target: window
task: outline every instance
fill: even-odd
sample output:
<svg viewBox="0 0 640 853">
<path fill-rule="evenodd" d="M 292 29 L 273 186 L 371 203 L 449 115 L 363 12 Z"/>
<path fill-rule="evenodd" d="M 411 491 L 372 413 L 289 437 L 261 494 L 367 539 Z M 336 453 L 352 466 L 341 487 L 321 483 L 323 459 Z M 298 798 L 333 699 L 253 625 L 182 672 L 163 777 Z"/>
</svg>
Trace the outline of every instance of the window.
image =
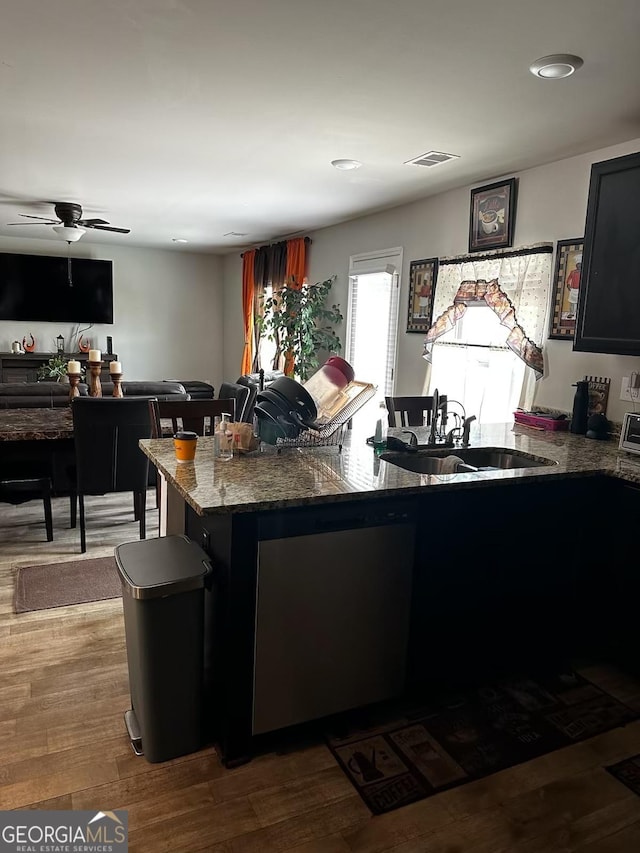
<svg viewBox="0 0 640 853">
<path fill-rule="evenodd" d="M 393 395 L 396 352 L 398 316 L 399 274 L 402 262 L 402 250 L 398 248 L 378 252 L 354 256 L 350 260 L 350 281 L 347 322 L 346 358 L 354 369 L 357 380 L 369 382 L 377 386 L 376 402 L 370 402 L 357 417 L 358 421 L 367 423 L 367 428 L 372 430 L 378 415 L 378 403 L 387 395 Z"/>
<path fill-rule="evenodd" d="M 257 361 L 258 367 L 270 372 L 274 367 L 273 363 L 276 355 L 277 346 L 275 340 L 268 339 L 266 335 L 262 335 L 258 340 L 257 353 Z M 264 287 L 264 301 L 270 298 L 273 292 L 273 286 L 270 284 Z"/>
<path fill-rule="evenodd" d="M 531 406 L 535 379 L 543 374 L 541 347 L 547 317 L 551 263 L 551 246 L 544 244 L 519 250 L 508 250 L 477 257 L 471 256 L 441 260 L 434 300 L 434 323 L 426 336 L 424 357 L 432 363 L 430 387 L 462 403 L 468 415 L 474 413 L 480 422 L 508 422 L 517 406 Z"/>
</svg>

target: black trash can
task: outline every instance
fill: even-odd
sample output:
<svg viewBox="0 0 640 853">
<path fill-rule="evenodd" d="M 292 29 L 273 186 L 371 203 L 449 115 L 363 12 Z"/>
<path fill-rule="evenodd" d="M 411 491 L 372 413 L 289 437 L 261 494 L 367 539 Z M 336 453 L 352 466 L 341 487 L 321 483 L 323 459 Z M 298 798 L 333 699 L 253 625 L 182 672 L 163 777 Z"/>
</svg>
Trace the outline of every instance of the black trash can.
<svg viewBox="0 0 640 853">
<path fill-rule="evenodd" d="M 204 746 L 204 644 L 205 588 L 212 569 L 206 553 L 186 536 L 169 536 L 121 544 L 115 550 L 115 559 L 122 583 L 126 641 L 132 709 L 125 714 L 125 721 L 135 751 L 154 764 L 196 751 Z"/>
</svg>

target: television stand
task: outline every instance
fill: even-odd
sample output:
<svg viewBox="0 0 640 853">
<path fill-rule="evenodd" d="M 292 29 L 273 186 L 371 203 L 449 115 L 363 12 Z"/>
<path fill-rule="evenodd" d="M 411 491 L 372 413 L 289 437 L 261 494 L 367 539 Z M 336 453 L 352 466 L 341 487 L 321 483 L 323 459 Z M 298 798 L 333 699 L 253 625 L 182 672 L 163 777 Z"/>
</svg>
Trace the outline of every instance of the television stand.
<svg viewBox="0 0 640 853">
<path fill-rule="evenodd" d="M 38 369 L 47 364 L 48 360 L 60 353 L 54 352 L 28 352 L 21 354 L 6 352 L 0 352 L 0 381 L 4 383 L 38 382 Z M 76 360 L 86 365 L 88 361 L 88 353 L 66 353 L 62 353 L 66 360 Z M 119 361 L 117 353 L 103 354 L 102 362 L 103 368 L 108 374 L 110 361 Z"/>
</svg>

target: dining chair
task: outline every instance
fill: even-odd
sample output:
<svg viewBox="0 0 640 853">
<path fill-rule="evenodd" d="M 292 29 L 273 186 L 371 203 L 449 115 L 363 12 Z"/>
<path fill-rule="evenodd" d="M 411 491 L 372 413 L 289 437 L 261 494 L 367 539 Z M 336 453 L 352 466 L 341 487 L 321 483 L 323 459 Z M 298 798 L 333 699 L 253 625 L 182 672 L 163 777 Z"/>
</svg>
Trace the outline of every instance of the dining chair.
<svg viewBox="0 0 640 853">
<path fill-rule="evenodd" d="M 227 413 L 231 415 L 231 420 L 235 420 L 236 400 L 232 399 L 203 399 L 184 401 L 162 400 L 152 399 L 148 401 L 151 420 L 152 437 L 159 438 L 163 436 L 161 423 L 162 419 L 172 420 L 173 433 L 177 432 L 179 428 L 194 432 L 201 436 L 205 435 L 206 423 L 210 418 L 210 431 L 213 432 L 213 419 L 217 416 Z"/>
<path fill-rule="evenodd" d="M 102 495 L 114 492 L 134 492 L 134 518 L 139 521 L 140 539 L 144 539 L 146 534 L 146 494 L 148 483 L 148 458 L 139 447 L 139 439 L 152 437 L 149 397 L 109 398 L 78 397 L 73 400 L 71 407 L 74 429 L 76 494 L 79 506 L 81 545 L 82 554 L 86 551 L 86 534 L 84 496 L 89 495 Z"/>
<path fill-rule="evenodd" d="M 239 422 L 252 422 L 253 410 L 253 406 L 257 392 L 256 388 L 251 388 L 242 384 L 238 383 L 223 382 L 220 386 L 218 399 L 228 399 L 232 398 L 236 400 L 235 419 Z"/>
<path fill-rule="evenodd" d="M 7 479 L 3 472 L 0 476 L 0 502 L 16 505 L 41 497 L 43 504 L 47 542 L 53 541 L 53 529 L 51 495 L 51 479 L 45 476 L 27 477 L 15 476 Z"/>
<path fill-rule="evenodd" d="M 388 414 L 389 427 L 430 426 L 433 418 L 434 396 L 404 396 L 396 397 L 386 396 L 385 401 Z M 438 408 L 442 411 L 446 422 L 447 402 L 447 395 L 440 395 Z M 396 415 L 399 415 L 400 423 L 397 423 Z"/>
</svg>

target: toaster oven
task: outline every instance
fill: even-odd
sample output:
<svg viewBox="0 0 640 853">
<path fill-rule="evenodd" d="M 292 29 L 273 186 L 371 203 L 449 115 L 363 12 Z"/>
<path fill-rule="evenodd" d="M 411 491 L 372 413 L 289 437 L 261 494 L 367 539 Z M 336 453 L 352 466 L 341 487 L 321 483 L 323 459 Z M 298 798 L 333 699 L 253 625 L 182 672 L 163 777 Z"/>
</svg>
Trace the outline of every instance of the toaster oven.
<svg viewBox="0 0 640 853">
<path fill-rule="evenodd" d="M 619 448 L 634 453 L 640 454 L 640 414 L 634 413 L 626 413 L 624 416 L 619 444 Z"/>
</svg>

